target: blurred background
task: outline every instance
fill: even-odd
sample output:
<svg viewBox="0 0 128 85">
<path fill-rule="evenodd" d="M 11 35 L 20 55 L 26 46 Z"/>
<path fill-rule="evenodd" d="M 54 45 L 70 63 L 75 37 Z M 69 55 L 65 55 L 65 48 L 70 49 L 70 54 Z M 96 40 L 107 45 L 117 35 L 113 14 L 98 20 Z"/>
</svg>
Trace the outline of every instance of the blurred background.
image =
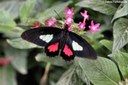
<svg viewBox="0 0 128 85">
<path fill-rule="evenodd" d="M 128 76 L 128 44 L 127 46 L 128 40 L 128 36 L 127 38 L 128 32 L 128 0 L 0 0 L 0 85 L 115 85 L 122 84 L 126 85 L 127 80 Z M 64 61 L 61 57 L 58 56 L 54 58 L 50 58 L 46 56 L 44 52 L 44 48 L 33 44 L 26 41 L 22 39 L 20 35 L 26 30 L 31 28 L 28 27 L 33 25 L 35 22 L 40 23 L 44 25 L 46 20 L 52 17 L 56 17 L 59 23 L 59 27 L 63 27 L 64 20 L 59 17 L 60 15 L 63 19 L 65 17 L 63 13 L 67 7 L 73 7 L 75 12 L 74 17 L 74 28 L 77 29 L 77 26 L 80 21 L 83 21 L 83 17 L 80 14 L 80 12 L 84 12 L 85 9 L 89 16 L 89 20 L 86 21 L 86 29 L 81 31 L 74 31 L 88 41 L 95 49 L 98 56 L 98 60 L 92 60 L 80 58 L 76 57 L 73 61 L 69 62 Z M 94 20 L 94 23 L 100 23 L 100 31 L 93 33 L 88 32 L 89 29 L 88 26 L 91 25 L 91 20 Z M 60 14 L 58 17 L 57 13 Z"/>
</svg>

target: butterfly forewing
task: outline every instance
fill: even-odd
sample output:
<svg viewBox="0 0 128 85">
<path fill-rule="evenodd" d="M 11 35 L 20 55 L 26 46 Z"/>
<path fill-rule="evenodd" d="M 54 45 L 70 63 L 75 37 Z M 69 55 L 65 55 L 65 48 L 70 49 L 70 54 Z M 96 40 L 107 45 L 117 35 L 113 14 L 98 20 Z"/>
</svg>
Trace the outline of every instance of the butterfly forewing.
<svg viewBox="0 0 128 85">
<path fill-rule="evenodd" d="M 69 32 L 69 38 L 68 36 L 67 42 L 71 47 L 73 49 L 74 53 L 76 56 L 88 58 L 95 59 L 97 58 L 96 53 L 95 51 L 89 43 L 84 39 L 78 35 L 72 32 Z"/>
<path fill-rule="evenodd" d="M 41 46 L 45 46 L 51 41 L 52 41 L 54 36 L 58 35 L 61 31 L 61 29 L 53 27 L 38 27 L 40 28 L 36 28 L 25 31 L 21 36 L 22 38 L 28 41 L 36 44 Z"/>
</svg>

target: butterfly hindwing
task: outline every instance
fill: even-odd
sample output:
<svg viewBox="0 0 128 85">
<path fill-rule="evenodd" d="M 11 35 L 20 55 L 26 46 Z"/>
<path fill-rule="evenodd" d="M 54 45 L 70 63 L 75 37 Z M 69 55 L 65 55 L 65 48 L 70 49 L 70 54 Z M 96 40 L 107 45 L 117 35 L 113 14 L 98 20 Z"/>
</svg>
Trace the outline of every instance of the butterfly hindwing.
<svg viewBox="0 0 128 85">
<path fill-rule="evenodd" d="M 60 54 L 64 60 L 68 61 L 73 60 L 75 56 L 74 53 L 73 49 L 71 47 L 67 41 L 66 41 L 62 49 L 61 50 L 61 54 Z"/>
<path fill-rule="evenodd" d="M 21 36 L 22 38 L 28 41 L 41 46 L 46 46 L 51 40 L 52 42 L 53 37 L 57 35 L 61 32 L 61 29 L 54 27 L 37 27 L 39 28 L 30 29 L 24 32 Z"/>
<path fill-rule="evenodd" d="M 69 32 L 69 36 L 67 40 L 67 44 L 68 42 L 69 46 L 71 46 L 71 49 L 73 49 L 73 51 L 76 56 L 88 58 L 95 59 L 97 58 L 96 53 L 90 44 L 84 39 L 78 35 L 72 32 Z"/>
</svg>

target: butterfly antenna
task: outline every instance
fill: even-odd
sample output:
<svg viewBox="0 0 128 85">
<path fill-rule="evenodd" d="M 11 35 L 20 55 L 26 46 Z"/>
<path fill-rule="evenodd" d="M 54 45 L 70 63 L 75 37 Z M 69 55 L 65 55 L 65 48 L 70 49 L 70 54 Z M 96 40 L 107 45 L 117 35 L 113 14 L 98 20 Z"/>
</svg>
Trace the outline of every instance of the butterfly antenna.
<svg viewBox="0 0 128 85">
<path fill-rule="evenodd" d="M 53 11 L 57 14 L 57 15 L 59 18 L 63 20 L 63 18 L 58 14 L 56 10 Z"/>
</svg>

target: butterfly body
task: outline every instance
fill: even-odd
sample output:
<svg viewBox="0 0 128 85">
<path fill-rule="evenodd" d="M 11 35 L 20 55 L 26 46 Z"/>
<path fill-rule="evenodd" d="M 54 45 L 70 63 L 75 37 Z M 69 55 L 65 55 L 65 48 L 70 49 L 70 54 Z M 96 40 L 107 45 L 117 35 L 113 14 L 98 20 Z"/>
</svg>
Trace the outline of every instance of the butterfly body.
<svg viewBox="0 0 128 85">
<path fill-rule="evenodd" d="M 62 29 L 54 27 L 40 27 L 28 30 L 24 32 L 24 33 L 20 36 L 24 39 L 30 42 L 34 43 L 38 45 L 43 46 L 45 47 L 45 51 L 46 55 L 50 57 L 54 57 L 58 55 L 62 56 L 63 59 L 67 61 L 69 61 L 73 59 L 74 59 L 75 56 L 83 57 L 88 58 L 95 59 L 97 58 L 96 54 L 94 50 L 87 41 L 78 35 L 72 32 L 68 31 L 68 27 L 66 24 L 65 27 Z"/>
</svg>

